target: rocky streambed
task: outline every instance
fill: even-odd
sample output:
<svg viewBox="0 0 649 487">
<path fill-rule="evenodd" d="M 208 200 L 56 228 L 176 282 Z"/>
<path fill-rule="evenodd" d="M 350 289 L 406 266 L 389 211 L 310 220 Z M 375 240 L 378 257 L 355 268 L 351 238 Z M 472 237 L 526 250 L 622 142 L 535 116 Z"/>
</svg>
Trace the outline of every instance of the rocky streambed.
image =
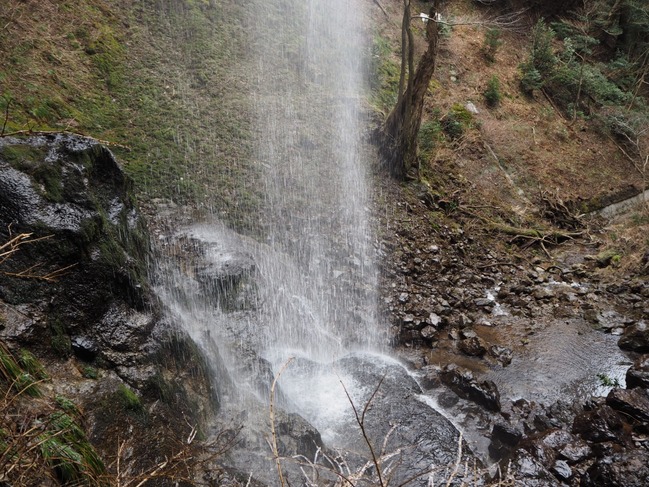
<svg viewBox="0 0 649 487">
<path fill-rule="evenodd" d="M 640 266 L 632 276 L 601 272 L 611 261 L 600 254 L 592 241 L 571 242 L 545 252 L 520 252 L 502 245 L 502 240 L 457 212 L 442 225 L 430 225 L 431 204 L 423 192 L 403 192 L 395 200 L 390 219 L 381 223 L 387 229 L 384 237 L 383 308 L 391 318 L 400 354 L 418 372 L 440 410 L 454 419 L 476 453 L 487 463 L 498 461 L 502 469 L 509 464 L 508 479 L 518 485 L 647 485 L 648 438 L 646 416 L 649 396 L 646 387 L 649 309 L 649 285 L 645 268 Z"/>
</svg>

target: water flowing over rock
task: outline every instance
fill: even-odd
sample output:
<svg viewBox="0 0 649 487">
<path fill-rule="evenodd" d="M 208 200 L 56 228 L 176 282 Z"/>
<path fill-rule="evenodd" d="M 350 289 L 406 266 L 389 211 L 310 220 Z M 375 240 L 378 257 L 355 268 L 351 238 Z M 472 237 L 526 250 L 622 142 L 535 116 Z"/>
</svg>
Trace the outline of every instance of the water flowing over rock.
<svg viewBox="0 0 649 487">
<path fill-rule="evenodd" d="M 149 254 L 148 233 L 133 198 L 130 182 L 109 150 L 92 139 L 69 135 L 53 135 L 0 139 L 0 240 L 3 244 L 13 238 L 23 238 L 21 245 L 0 261 L 0 341 L 11 349 L 26 348 L 45 363 L 53 379 L 47 383 L 47 392 L 64 399 L 84 411 L 84 425 L 93 444 L 103 456 L 113 455 L 119 442 L 128 441 L 132 457 L 131 468 L 145 469 L 158 462 L 157 454 L 170 451 L 170 436 L 186 434 L 187 425 L 177 419 L 178 411 L 183 410 L 187 420 L 197 425 L 217 403 L 202 359 L 195 346 L 182 331 L 162 317 L 148 280 L 147 262 Z M 146 422 L 131 422 L 129 414 L 136 410 Z M 150 445 L 155 443 L 157 452 L 152 454 Z"/>
</svg>

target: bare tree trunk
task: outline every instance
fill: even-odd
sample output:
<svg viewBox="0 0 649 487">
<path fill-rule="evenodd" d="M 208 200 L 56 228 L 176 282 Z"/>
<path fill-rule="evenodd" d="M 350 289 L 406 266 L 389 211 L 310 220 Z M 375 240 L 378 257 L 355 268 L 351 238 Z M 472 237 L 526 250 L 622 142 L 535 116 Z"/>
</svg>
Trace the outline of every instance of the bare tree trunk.
<svg viewBox="0 0 649 487">
<path fill-rule="evenodd" d="M 386 120 L 381 130 L 381 150 L 387 166 L 394 177 L 404 178 L 408 170 L 415 166 L 417 155 L 417 138 L 421 122 L 424 98 L 435 69 L 439 35 L 438 23 L 434 20 L 441 0 L 435 0 L 430 10 L 426 31 L 428 42 L 428 48 L 418 63 L 416 71 L 411 70 L 414 63 L 412 59 L 413 55 L 412 36 L 408 17 L 406 34 L 410 40 L 408 48 L 408 62 L 411 68 L 408 77 L 407 88 Z M 404 19 L 404 28 L 406 23 Z"/>
</svg>

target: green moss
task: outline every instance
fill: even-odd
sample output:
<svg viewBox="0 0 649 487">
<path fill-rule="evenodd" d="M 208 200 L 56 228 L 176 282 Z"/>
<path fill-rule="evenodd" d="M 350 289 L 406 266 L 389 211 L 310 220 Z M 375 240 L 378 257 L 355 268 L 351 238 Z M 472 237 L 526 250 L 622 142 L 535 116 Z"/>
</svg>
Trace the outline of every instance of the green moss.
<svg viewBox="0 0 649 487">
<path fill-rule="evenodd" d="M 95 380 L 99 378 L 99 372 L 97 368 L 90 366 L 85 365 L 81 369 L 81 373 L 84 378 L 91 379 Z"/>
<path fill-rule="evenodd" d="M 400 75 L 400 64 L 395 60 L 393 51 L 389 40 L 380 36 L 375 36 L 372 51 L 372 63 L 371 67 L 372 73 L 371 79 L 373 80 L 371 87 L 372 91 L 372 103 L 378 111 L 386 115 L 395 105 L 397 101 Z"/>
<path fill-rule="evenodd" d="M 143 407 L 140 399 L 138 395 L 126 385 L 123 384 L 118 387 L 118 398 L 121 405 L 124 409 L 129 411 L 138 412 L 142 411 Z"/>
<path fill-rule="evenodd" d="M 421 126 L 418 136 L 418 145 L 421 157 L 425 160 L 430 159 L 436 146 L 442 138 L 443 128 L 437 119 L 424 122 Z"/>
<path fill-rule="evenodd" d="M 0 157 L 10 164 L 13 167 L 18 170 L 28 172 L 36 168 L 43 160 L 46 154 L 45 149 L 24 144 L 18 145 L 9 145 L 0 147 Z"/>
<path fill-rule="evenodd" d="M 445 133 L 452 139 L 457 139 L 464 135 L 465 131 L 471 127 L 473 123 L 473 116 L 462 104 L 456 103 L 451 108 L 441 122 Z"/>
<path fill-rule="evenodd" d="M 45 162 L 35 169 L 32 174 L 34 179 L 40 184 L 44 191 L 43 196 L 50 201 L 55 202 L 59 202 L 63 201 L 63 185 L 61 180 L 62 174 L 61 168 L 56 165 L 47 163 Z"/>
</svg>

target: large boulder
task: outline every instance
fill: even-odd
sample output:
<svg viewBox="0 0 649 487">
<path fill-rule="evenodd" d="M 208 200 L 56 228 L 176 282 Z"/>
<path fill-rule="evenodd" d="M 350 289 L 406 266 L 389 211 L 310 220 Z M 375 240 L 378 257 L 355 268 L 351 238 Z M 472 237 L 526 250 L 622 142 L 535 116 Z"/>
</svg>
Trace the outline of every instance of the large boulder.
<svg viewBox="0 0 649 487">
<path fill-rule="evenodd" d="M 649 327 L 646 321 L 641 320 L 626 328 L 624 334 L 620 339 L 618 343 L 619 347 L 626 350 L 644 353 L 649 352 Z"/>
<path fill-rule="evenodd" d="M 23 242 L 2 264 L 0 275 L 0 297 L 17 315 L 16 319 L 8 320 L 2 336 L 65 356 L 75 352 L 84 360 L 100 356 L 114 364 L 115 354 L 108 353 L 138 350 L 151 334 L 151 319 L 140 316 L 146 312 L 149 297 L 146 265 L 149 241 L 144 223 L 136 209 L 129 182 L 110 151 L 92 139 L 68 135 L 51 135 L 34 137 L 0 139 L 0 244 L 19 238 Z M 112 324 L 132 322 L 123 333 Z"/>
<path fill-rule="evenodd" d="M 628 369 L 626 375 L 626 386 L 630 389 L 637 387 L 649 389 L 649 355 L 644 355 L 636 360 L 633 365 L 633 366 Z"/>
</svg>

